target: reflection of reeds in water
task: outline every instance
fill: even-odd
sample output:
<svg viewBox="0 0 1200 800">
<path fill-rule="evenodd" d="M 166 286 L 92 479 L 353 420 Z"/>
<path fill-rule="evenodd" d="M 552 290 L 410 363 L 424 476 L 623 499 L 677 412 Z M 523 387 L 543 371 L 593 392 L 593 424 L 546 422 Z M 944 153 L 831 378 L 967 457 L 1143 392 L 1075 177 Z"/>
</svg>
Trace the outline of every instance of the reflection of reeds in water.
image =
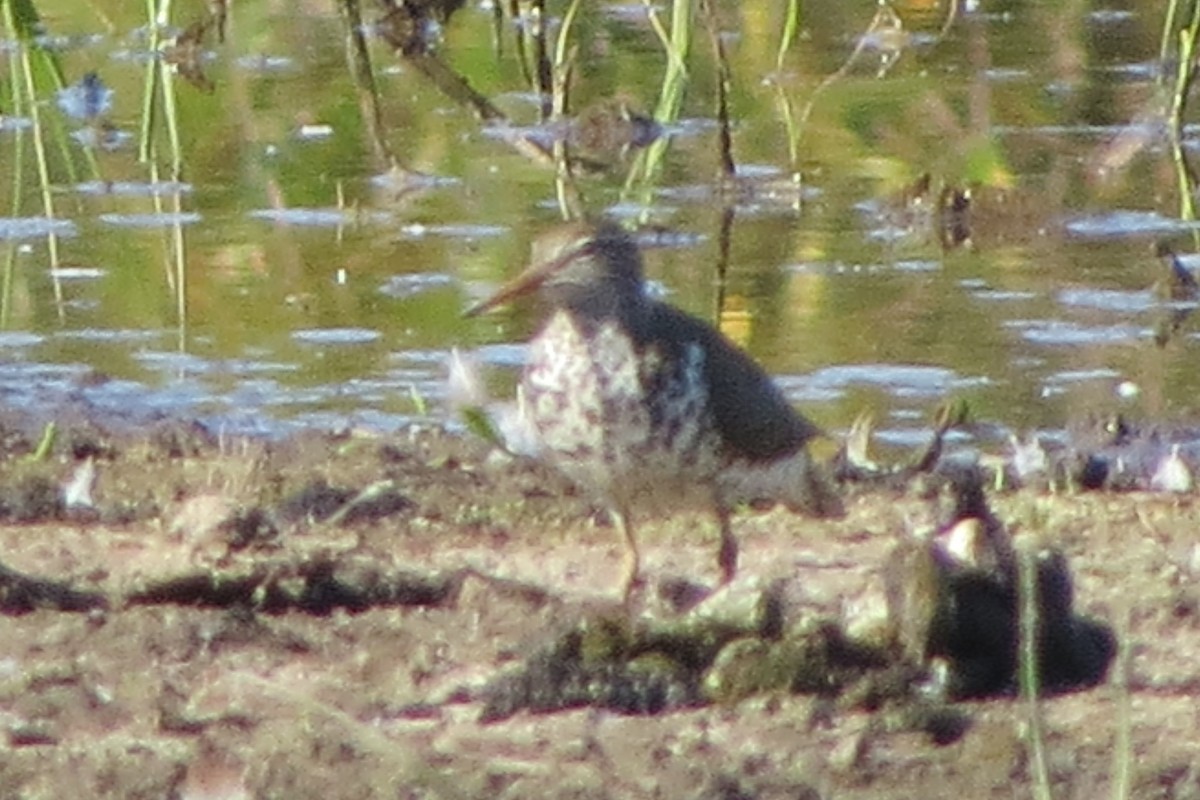
<svg viewBox="0 0 1200 800">
<path fill-rule="evenodd" d="M 10 318 L 16 253 L 16 245 L 14 240 L 10 239 L 6 251 L 2 290 L 0 294 L 0 327 L 8 328 Z M 13 183 L 12 216 L 16 217 L 19 213 L 22 182 L 22 170 L 23 138 L 19 130 L 13 136 Z M 14 110 L 19 114 L 22 105 L 19 101 L 17 50 L 11 47 L 8 52 L 11 103 Z M 11 4 L 4 4 L 6 30 L 11 31 L 12 27 L 9 21 L 12 13 Z"/>
<path fill-rule="evenodd" d="M 92 137 L 78 148 L 70 146 L 66 120 L 62 115 L 42 113 L 47 98 L 59 93 L 60 99 L 67 82 L 59 54 L 40 43 L 41 21 L 32 0 L 13 0 L 0 4 L 6 36 L 20 44 L 9 50 L 11 108 L 16 116 L 28 118 L 42 210 L 46 223 L 48 262 L 58 318 L 66 318 L 60 274 L 59 233 L 54 223 L 59 219 L 53 188 L 58 174 L 71 184 L 78 183 L 81 173 L 96 181 L 102 176 L 95 150 L 102 145 L 105 122 L 89 117 L 97 111 L 85 112 Z M 160 31 L 169 23 L 171 0 L 147 0 L 149 49 L 156 57 L 147 59 L 139 157 L 148 167 L 148 182 L 153 186 L 160 183 L 156 146 L 160 126 L 164 121 L 171 163 L 170 181 L 180 182 L 183 164 L 171 62 L 161 56 Z M 185 303 L 185 252 L 182 225 L 182 200 L 179 191 L 172 191 L 169 210 L 160 191 L 149 192 L 156 216 L 171 215 L 166 276 L 177 303 L 181 346 L 184 339 Z M 12 216 L 20 216 L 24 201 L 25 150 L 23 129 L 14 131 L 11 160 L 13 176 Z M 10 325 L 14 287 L 16 243 L 9 241 L 0 300 L 0 325 Z M 98 77 L 83 81 L 81 91 L 100 86 Z M 210 23 L 205 22 L 188 30 L 199 37 Z"/>
<path fill-rule="evenodd" d="M 351 78 L 357 94 L 361 117 L 369 135 L 376 159 L 382 163 L 384 170 L 397 168 L 396 160 L 386 137 L 378 88 L 366 40 L 364 24 L 358 2 L 344 2 L 339 5 L 349 45 L 347 51 Z"/>
<path fill-rule="evenodd" d="M 578 0 L 572 0 L 563 19 L 556 42 L 552 77 L 549 81 L 551 93 L 551 121 L 564 120 L 568 112 L 570 79 L 578 46 L 569 44 L 580 4 Z M 578 219 L 584 215 L 582 200 L 574 181 L 565 137 L 557 137 L 554 143 L 553 154 L 555 166 L 555 181 L 557 202 L 564 219 Z"/>
<path fill-rule="evenodd" d="M 1183 129 L 1189 91 L 1195 81 L 1197 42 L 1200 37 L 1200 3 L 1193 4 L 1190 17 L 1182 26 L 1178 0 L 1171 0 L 1166 10 L 1160 43 L 1159 58 L 1158 90 L 1117 136 L 1097 149 L 1091 160 L 1092 176 L 1102 182 L 1112 182 L 1127 172 L 1135 157 L 1166 137 L 1177 182 L 1180 218 L 1188 222 L 1197 218 L 1194 194 L 1198 182 L 1196 173 L 1186 158 L 1183 140 Z M 1200 249 L 1200 231 L 1192 231 L 1193 246 Z"/>
<path fill-rule="evenodd" d="M 42 210 L 47 222 L 47 247 L 57 312 L 60 319 L 64 316 L 62 287 L 58 277 L 59 254 L 57 233 L 54 224 L 57 218 L 47 143 L 47 122 L 41 115 L 42 98 L 66 86 L 58 55 L 36 43 L 41 20 L 31 0 L 11 0 L 2 4 L 4 27 L 8 37 L 20 45 L 9 50 L 11 104 L 16 116 L 28 118 L 31 124 L 34 156 L 38 177 Z M 20 216 L 23 205 L 24 185 L 23 181 L 24 161 L 23 132 L 18 128 L 13 138 L 13 187 L 12 208 L 14 217 Z M 11 300 L 14 289 L 16 241 L 10 240 L 7 252 L 0 312 L 0 326 L 7 327 L 11 320 Z M 63 166 L 73 179 L 77 172 L 62 123 L 53 123 Z M 95 163 L 88 151 L 87 159 L 95 173 Z"/>
<path fill-rule="evenodd" d="M 664 30 L 654 11 L 648 11 L 654 29 L 659 36 L 668 57 L 656 107 L 652 117 L 662 126 L 678 120 L 688 76 L 686 65 L 691 46 L 693 31 L 693 4 L 688 0 L 673 0 L 671 10 L 671 27 L 669 33 Z M 649 204 L 653 189 L 661 172 L 663 160 L 670 142 L 670 136 L 663 136 L 639 153 L 633 164 L 626 182 L 626 195 L 636 193 L 643 204 Z"/>
<path fill-rule="evenodd" d="M 1183 127 L 1187 96 L 1196 76 L 1196 66 L 1195 61 L 1197 40 L 1200 35 L 1200 3 L 1193 4 L 1191 17 L 1186 27 L 1176 32 L 1173 27 L 1177 16 L 1177 0 L 1171 0 L 1166 17 L 1163 38 L 1160 49 L 1164 68 L 1168 61 L 1171 40 L 1177 37 L 1178 43 L 1174 53 L 1176 68 L 1170 94 L 1171 101 L 1168 117 L 1168 127 L 1173 163 L 1175 168 L 1179 192 L 1180 216 L 1184 221 L 1197 219 L 1193 191 L 1197 184 L 1195 172 L 1188 163 L 1183 149 Z M 1195 244 L 1200 245 L 1200 234 L 1194 234 Z M 1161 80 L 1166 80 L 1168 76 L 1164 73 Z"/>
<path fill-rule="evenodd" d="M 775 75 L 772 84 L 776 93 L 776 99 L 784 122 L 788 153 L 789 170 L 799 182 L 799 130 L 793 104 L 783 86 L 782 76 L 786 54 L 791 48 L 794 42 L 799 28 L 800 16 L 799 0 L 789 0 L 776 58 Z"/>
<path fill-rule="evenodd" d="M 784 72 L 786 55 L 794 43 L 799 29 L 800 11 L 798 0 L 789 0 L 776 56 L 775 73 L 771 80 L 776 92 L 776 101 L 785 127 L 789 164 L 795 184 L 800 184 L 799 161 L 800 143 L 806 124 L 820 98 L 831 88 L 840 82 L 872 49 L 884 56 L 876 77 L 883 79 L 907 48 L 911 37 L 905 29 L 903 21 L 890 4 L 881 1 L 868 27 L 858 36 L 854 49 L 839 68 L 820 82 L 809 96 L 800 113 L 796 114 L 794 102 L 787 92 Z M 946 4 L 946 15 L 935 42 L 944 40 L 959 16 L 959 0 L 953 0 Z"/>
<path fill-rule="evenodd" d="M 1196 37 L 1200 29 L 1200 11 L 1185 36 L 1181 36 L 1179 63 L 1172 100 L 1169 126 L 1172 156 L 1179 188 L 1180 218 L 1187 221 L 1196 220 L 1196 211 L 1193 193 L 1196 182 L 1195 174 L 1188 163 L 1183 149 L 1183 118 L 1187 95 L 1195 76 L 1195 53 Z"/>
<path fill-rule="evenodd" d="M 151 191 L 154 214 L 160 218 L 170 212 L 172 222 L 166 245 L 169 255 L 164 264 L 165 280 L 175 299 L 177 316 L 177 344 L 181 352 L 186 349 L 187 309 L 186 243 L 183 229 L 181 191 L 183 156 L 179 132 L 173 64 L 162 56 L 163 44 L 160 31 L 170 25 L 172 0 L 146 0 L 150 52 L 159 56 L 146 60 L 138 155 L 141 162 L 148 165 L 150 184 L 157 185 L 161 180 L 157 146 L 160 124 L 165 124 L 171 167 L 169 179 L 176 188 L 170 193 L 171 207 L 167 213 L 161 192 Z M 192 46 L 198 46 L 208 28 L 208 22 L 200 22 L 178 38 L 187 38 Z"/>
</svg>

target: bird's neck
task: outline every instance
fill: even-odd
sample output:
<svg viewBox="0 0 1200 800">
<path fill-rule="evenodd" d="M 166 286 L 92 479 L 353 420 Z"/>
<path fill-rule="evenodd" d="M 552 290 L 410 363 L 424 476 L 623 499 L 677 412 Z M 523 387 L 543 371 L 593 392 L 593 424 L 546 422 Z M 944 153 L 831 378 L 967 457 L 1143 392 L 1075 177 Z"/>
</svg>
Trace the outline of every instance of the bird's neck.
<svg viewBox="0 0 1200 800">
<path fill-rule="evenodd" d="M 626 327 L 644 315 L 646 299 L 640 286 L 619 286 L 611 284 L 590 284 L 555 287 L 547 292 L 547 298 L 552 306 L 566 311 L 577 318 L 598 322 L 613 320 Z"/>
</svg>

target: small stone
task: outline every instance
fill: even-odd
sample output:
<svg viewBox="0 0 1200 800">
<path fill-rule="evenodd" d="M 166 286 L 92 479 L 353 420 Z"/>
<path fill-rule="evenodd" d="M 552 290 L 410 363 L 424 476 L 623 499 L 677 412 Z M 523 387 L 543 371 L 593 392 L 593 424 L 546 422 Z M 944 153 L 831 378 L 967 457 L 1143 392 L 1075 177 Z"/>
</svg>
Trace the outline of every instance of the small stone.
<svg viewBox="0 0 1200 800">
<path fill-rule="evenodd" d="M 870 751 L 870 744 L 868 731 L 857 731 L 843 737 L 837 744 L 829 756 L 829 766 L 840 772 L 854 772 L 862 766 Z"/>
<path fill-rule="evenodd" d="M 1156 491 L 1175 493 L 1187 493 L 1192 491 L 1194 483 L 1191 469 L 1180 455 L 1180 448 L 1179 444 L 1174 444 L 1169 454 L 1163 458 L 1157 467 L 1151 479 L 1151 488 Z"/>
</svg>

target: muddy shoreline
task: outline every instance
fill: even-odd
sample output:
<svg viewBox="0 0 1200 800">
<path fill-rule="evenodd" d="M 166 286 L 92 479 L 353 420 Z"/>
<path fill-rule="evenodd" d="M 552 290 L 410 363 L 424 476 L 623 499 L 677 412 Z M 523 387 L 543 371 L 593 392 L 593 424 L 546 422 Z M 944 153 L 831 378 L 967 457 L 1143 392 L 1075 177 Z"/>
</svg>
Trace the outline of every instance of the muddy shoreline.
<svg viewBox="0 0 1200 800">
<path fill-rule="evenodd" d="M 712 585 L 716 527 L 702 515 L 684 514 L 643 528 L 648 589 L 630 614 L 620 609 L 612 588 L 621 558 L 614 536 L 585 498 L 539 464 L 500 456 L 480 442 L 425 428 L 389 436 L 305 434 L 274 442 L 214 437 L 198 425 L 168 422 L 134 433 L 63 421 L 50 452 L 34 460 L 38 433 L 5 425 L 2 560 L 6 570 L 74 594 L 19 595 L 6 583 L 0 701 L 8 747 L 0 759 L 0 783 L 21 797 L 376 797 L 1012 797 L 1030 782 L 1024 706 L 1010 693 L 952 705 L 964 728 L 942 745 L 922 726 L 900 724 L 878 707 L 811 692 L 769 691 L 652 714 L 630 714 L 585 704 L 547 714 L 522 709 L 487 722 L 485 688 L 590 619 L 627 619 L 632 626 L 669 624 L 673 613 L 657 599 L 671 582 Z M 1078 611 L 1113 625 L 1128 646 L 1127 692 L 1112 681 L 1043 701 L 1049 763 L 1056 796 L 1094 796 L 1111 788 L 1121 719 L 1128 719 L 1134 797 L 1189 797 L 1200 791 L 1200 775 L 1192 764 L 1198 737 L 1193 698 L 1200 676 L 1195 497 L 1132 492 L 1060 494 L 1024 490 L 989 496 L 996 514 L 1019 536 L 1036 536 L 1060 550 L 1071 563 Z M 883 563 L 899 537 L 931 514 L 926 499 L 882 488 L 854 493 L 842 520 L 816 521 L 778 510 L 740 512 L 734 522 L 743 555 L 739 576 L 708 613 L 736 618 L 775 587 L 793 615 L 836 620 L 879 603 Z M 89 462 L 95 471 L 88 507 L 65 508 L 49 500 Z"/>
</svg>

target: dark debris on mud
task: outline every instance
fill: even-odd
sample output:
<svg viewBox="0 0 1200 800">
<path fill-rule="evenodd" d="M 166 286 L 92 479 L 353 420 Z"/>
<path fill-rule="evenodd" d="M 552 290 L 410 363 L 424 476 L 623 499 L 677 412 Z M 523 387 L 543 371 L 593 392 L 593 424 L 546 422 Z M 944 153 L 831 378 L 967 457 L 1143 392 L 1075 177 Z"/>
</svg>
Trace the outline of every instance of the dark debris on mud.
<svg viewBox="0 0 1200 800">
<path fill-rule="evenodd" d="M 800 646 L 782 646 L 779 614 L 762 613 L 763 620 L 708 626 L 690 619 L 672 632 L 631 631 L 597 619 L 540 649 L 520 673 L 499 678 L 489 690 L 484 719 L 500 719 L 522 709 L 548 711 L 585 705 L 643 714 L 687 707 L 708 700 L 744 696 L 754 689 L 826 692 L 843 686 L 869 664 L 876 669 L 894 662 L 885 649 L 895 644 L 914 667 L 934 661 L 945 664 L 948 697 L 981 696 L 1010 688 L 1017 663 L 1018 619 L 1017 566 L 1008 534 L 987 507 L 980 469 L 952 467 L 939 475 L 934 470 L 948 423 L 939 427 L 930 455 L 922 456 L 909 478 L 929 473 L 953 495 L 951 515 L 931 539 L 911 542 L 892 556 L 887 573 L 889 632 L 880 642 L 864 645 L 850 641 L 833 622 L 805 633 Z M 292 476 L 300 485 L 288 491 L 278 473 L 267 480 L 265 494 L 279 498 L 275 502 L 217 505 L 214 520 L 194 525 L 213 529 L 221 553 L 214 562 L 193 564 L 177 574 L 141 576 L 113 591 L 82 591 L 55 579 L 28 576 L 7 568 L 0 572 L 0 608 L 15 614 L 46 607 L 64 611 L 157 604 L 248 608 L 273 614 L 292 610 L 321 615 L 340 609 L 359 612 L 375 607 L 440 605 L 453 602 L 466 572 L 438 573 L 389 568 L 352 549 L 335 556 L 322 548 L 296 556 L 235 560 L 239 550 L 267 553 L 285 548 L 280 536 L 303 536 L 324 525 L 362 529 L 394 516 L 416 513 L 419 504 L 397 488 L 414 457 L 387 443 L 356 482 L 333 486 L 325 475 Z M 1066 689 L 1102 681 L 1116 648 L 1110 628 L 1074 617 L 1071 573 L 1061 553 L 1043 552 L 1037 560 L 1040 670 L 1049 688 Z M 0 522 L 23 524 L 57 522 L 68 518 L 63 484 L 39 473 L 28 438 L 7 433 L 11 481 L 0 487 Z M 150 432 L 139 456 L 147 462 L 177 462 L 221 455 L 221 444 L 200 425 L 166 425 Z M 59 434 L 58 455 L 68 463 L 102 458 L 111 464 L 124 455 L 111 435 L 89 426 Z M 161 509 L 167 502 L 105 496 L 108 507 L 92 507 L 92 520 L 129 520 L 130 502 Z M 967 523 L 975 523 L 980 541 L 967 545 L 969 556 L 944 541 Z M 459 459 L 443 456 L 421 464 L 423 472 L 470 472 Z M 737 664 L 738 678 L 706 676 L 706 671 L 723 658 Z M 721 650 L 731 637 L 753 635 L 734 658 Z M 604 657 L 596 655 L 597 630 L 610 637 Z M 747 677 L 765 664 L 780 675 Z M 773 608 L 770 591 L 759 599 L 760 610 Z M 886 475 L 893 488 L 901 473 Z M 177 496 L 188 489 L 167 485 Z"/>
</svg>

